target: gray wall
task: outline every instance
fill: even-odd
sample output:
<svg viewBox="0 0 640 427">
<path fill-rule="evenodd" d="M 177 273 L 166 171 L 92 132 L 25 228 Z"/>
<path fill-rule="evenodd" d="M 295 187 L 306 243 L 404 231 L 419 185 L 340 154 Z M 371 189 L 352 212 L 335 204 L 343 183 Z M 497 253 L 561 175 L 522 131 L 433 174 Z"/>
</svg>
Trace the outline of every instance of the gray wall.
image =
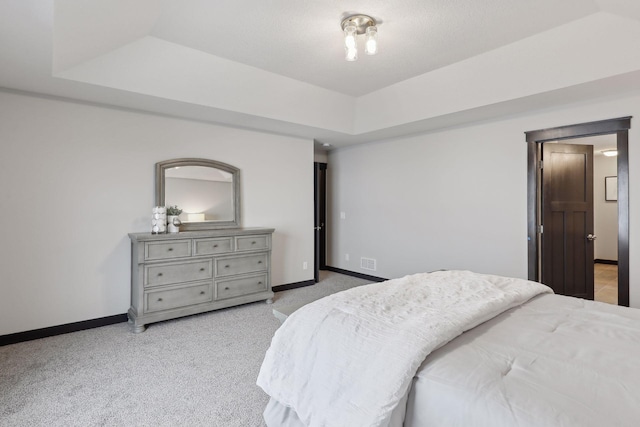
<svg viewBox="0 0 640 427">
<path fill-rule="evenodd" d="M 0 91 L 0 201 L 5 221 L 0 248 L 0 335 L 126 313 L 130 303 L 130 243 L 126 233 L 150 231 L 151 209 L 154 205 L 154 166 L 157 161 L 189 157 L 214 159 L 240 168 L 242 191 L 242 222 L 244 226 L 274 227 L 272 263 L 272 283 L 278 285 L 313 279 L 313 271 L 301 269 L 304 262 L 313 263 L 313 141 L 146 114 L 4 92 Z"/>
<path fill-rule="evenodd" d="M 594 249 L 596 259 L 611 260 L 617 260 L 617 242 L 618 244 L 617 234 L 618 230 L 617 205 L 617 201 L 605 201 L 605 176 L 617 176 L 617 157 L 607 157 L 597 152 L 594 156 L 594 231 L 597 237 Z"/>
<path fill-rule="evenodd" d="M 328 265 L 362 273 L 391 278 L 417 272 L 441 269 L 463 269 L 527 278 L 527 153 L 524 132 L 532 130 L 625 116 L 640 117 L 640 95 L 632 95 L 589 102 L 425 134 L 333 150 L 329 155 L 329 189 L 331 202 L 328 213 L 329 246 Z M 640 133 L 635 128 L 630 131 L 629 152 L 630 178 L 630 256 L 633 261 L 640 252 L 640 216 L 632 214 L 640 208 L 640 186 L 634 185 L 640 172 Z M 630 300 L 632 306 L 640 307 L 640 264 L 632 262 L 630 270 Z M 377 259 L 377 271 L 372 271 L 360 268 L 360 257 Z"/>
<path fill-rule="evenodd" d="M 523 133 L 514 133 L 513 140 L 499 137 L 504 128 L 500 125 L 489 125 L 477 129 L 478 135 L 464 129 L 342 149 L 330 154 L 329 165 L 331 200 L 329 228 L 331 234 L 329 265 L 388 278 L 437 269 L 466 269 L 482 272 L 493 272 L 511 276 L 521 276 L 526 269 L 526 244 L 518 249 L 517 242 L 526 239 L 526 144 L 517 144 Z M 376 258 L 378 270 L 374 273 L 360 268 L 360 257 Z M 340 220 L 343 211 L 345 218 Z"/>
</svg>

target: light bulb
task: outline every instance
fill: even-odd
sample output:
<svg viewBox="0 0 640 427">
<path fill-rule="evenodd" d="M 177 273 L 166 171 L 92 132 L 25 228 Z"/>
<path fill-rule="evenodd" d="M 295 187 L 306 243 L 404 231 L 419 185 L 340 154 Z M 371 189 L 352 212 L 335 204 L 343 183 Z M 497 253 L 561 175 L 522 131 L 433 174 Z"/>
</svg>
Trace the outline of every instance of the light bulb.
<svg viewBox="0 0 640 427">
<path fill-rule="evenodd" d="M 350 49 L 356 48 L 356 26 L 351 23 L 350 23 L 344 28 L 345 42 L 345 48 Z"/>
<path fill-rule="evenodd" d="M 345 38 L 345 47 L 348 48 L 355 48 L 356 46 L 356 41 L 355 37 L 351 35 L 347 35 Z"/>
<path fill-rule="evenodd" d="M 366 34 L 365 53 L 368 55 L 372 55 L 376 54 L 378 49 L 377 42 L 377 26 L 369 26 L 366 30 Z"/>
<path fill-rule="evenodd" d="M 358 57 L 357 54 L 357 48 L 355 47 L 351 48 L 346 48 L 346 55 L 345 59 L 348 61 L 356 61 Z"/>
<path fill-rule="evenodd" d="M 350 22 L 344 27 L 345 41 L 344 39 L 346 56 L 345 59 L 348 61 L 353 61 L 357 60 L 357 45 L 356 40 L 357 30 L 355 25 Z"/>
</svg>

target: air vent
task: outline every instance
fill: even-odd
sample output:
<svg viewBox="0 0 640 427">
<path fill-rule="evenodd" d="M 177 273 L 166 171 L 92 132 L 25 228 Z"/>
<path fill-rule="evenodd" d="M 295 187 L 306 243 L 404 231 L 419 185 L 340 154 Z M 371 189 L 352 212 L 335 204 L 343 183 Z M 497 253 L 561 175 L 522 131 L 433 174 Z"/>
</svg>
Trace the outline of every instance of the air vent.
<svg viewBox="0 0 640 427">
<path fill-rule="evenodd" d="M 374 259 L 367 258 L 361 257 L 361 268 L 364 269 L 369 270 L 376 271 L 376 260 Z"/>
</svg>

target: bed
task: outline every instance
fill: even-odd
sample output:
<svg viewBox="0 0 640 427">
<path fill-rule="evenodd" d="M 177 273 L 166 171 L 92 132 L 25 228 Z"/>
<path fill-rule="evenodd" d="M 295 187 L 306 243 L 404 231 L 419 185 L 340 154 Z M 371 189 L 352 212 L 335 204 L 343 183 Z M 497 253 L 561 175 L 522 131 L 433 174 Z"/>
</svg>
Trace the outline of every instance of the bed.
<svg viewBox="0 0 640 427">
<path fill-rule="evenodd" d="M 640 419 L 640 310 L 556 295 L 543 285 L 519 279 L 457 271 L 414 275 L 344 291 L 305 306 L 291 315 L 277 332 L 266 355 L 257 382 L 271 397 L 263 416 L 268 426 L 408 426 L 636 426 Z"/>
</svg>

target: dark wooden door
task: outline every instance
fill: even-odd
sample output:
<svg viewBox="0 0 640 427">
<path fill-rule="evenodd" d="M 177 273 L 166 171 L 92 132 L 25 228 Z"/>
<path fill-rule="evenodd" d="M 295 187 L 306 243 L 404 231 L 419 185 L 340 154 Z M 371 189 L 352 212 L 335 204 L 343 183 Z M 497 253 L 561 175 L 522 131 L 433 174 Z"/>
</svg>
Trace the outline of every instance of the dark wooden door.
<svg viewBox="0 0 640 427">
<path fill-rule="evenodd" d="M 583 145 L 568 145 L 544 142 L 542 152 L 542 226 L 542 282 L 552 288 L 556 293 L 590 299 L 594 299 L 594 264 L 593 187 L 593 146 Z"/>
<path fill-rule="evenodd" d="M 314 271 L 314 278 L 315 282 L 319 282 L 319 269 L 326 270 L 326 175 L 327 163 L 314 162 L 314 182 L 315 186 L 314 195 L 314 234 L 315 238 Z"/>
</svg>

